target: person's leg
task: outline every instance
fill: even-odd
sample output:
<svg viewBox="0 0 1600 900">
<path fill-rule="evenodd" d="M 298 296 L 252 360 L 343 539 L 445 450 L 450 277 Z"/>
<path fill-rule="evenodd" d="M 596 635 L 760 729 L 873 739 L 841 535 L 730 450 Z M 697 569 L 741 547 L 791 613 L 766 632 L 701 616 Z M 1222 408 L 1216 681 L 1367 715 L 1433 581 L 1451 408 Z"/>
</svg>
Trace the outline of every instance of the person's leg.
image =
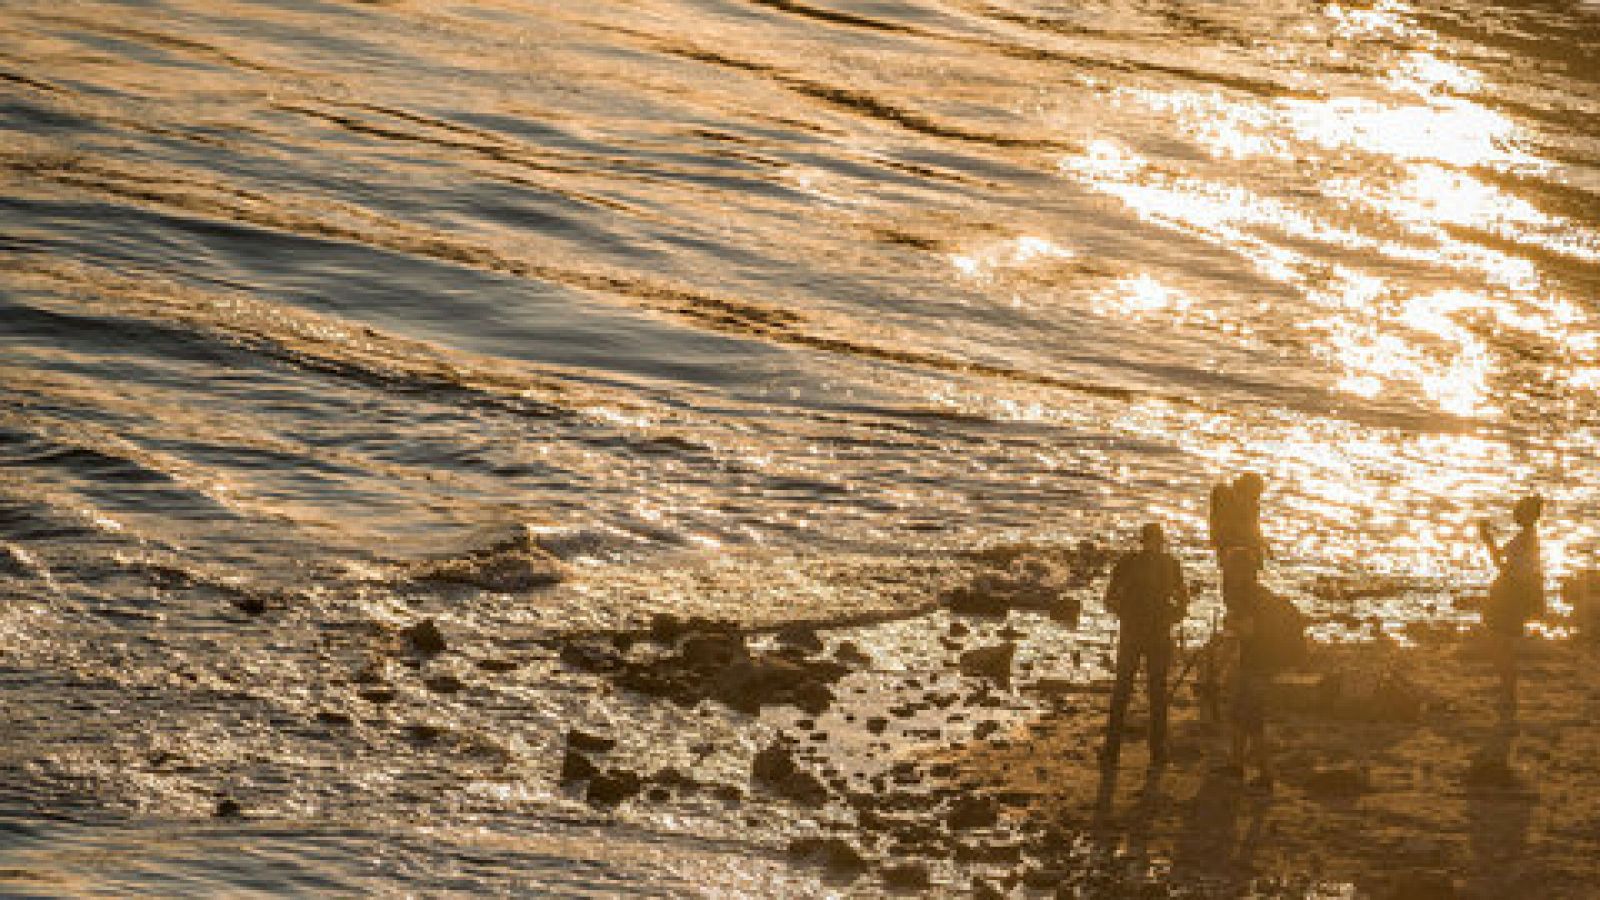
<svg viewBox="0 0 1600 900">
<path fill-rule="evenodd" d="M 1199 662 L 1196 668 L 1195 693 L 1198 704 L 1198 715 L 1201 724 L 1211 727 L 1221 723 L 1221 687 L 1219 651 L 1219 636 L 1213 635 L 1199 651 L 1200 655 Z"/>
<path fill-rule="evenodd" d="M 1102 759 L 1112 763 L 1119 757 L 1126 713 L 1130 699 L 1139 657 L 1137 649 L 1124 634 L 1119 638 L 1116 659 L 1116 678 L 1111 695 L 1105 739 L 1101 752 Z"/>
<path fill-rule="evenodd" d="M 1519 633 L 1508 636 L 1505 642 L 1505 658 L 1504 695 L 1508 721 L 1514 722 L 1518 711 L 1519 677 L 1519 655 L 1521 640 Z"/>
<path fill-rule="evenodd" d="M 1259 775 L 1258 783 L 1270 789 L 1275 776 L 1270 743 L 1268 733 L 1266 703 L 1266 687 L 1263 683 L 1259 688 L 1257 717 L 1254 723 L 1252 739 L 1254 746 L 1254 756 Z"/>
<path fill-rule="evenodd" d="M 1152 765 L 1164 765 L 1168 756 L 1168 676 L 1172 652 L 1171 641 L 1158 638 L 1147 648 L 1146 669 L 1146 687 L 1149 700 L 1150 716 L 1148 736 L 1150 759 Z"/>
<path fill-rule="evenodd" d="M 1247 760 L 1248 740 L 1251 730 L 1251 725 L 1249 705 L 1250 700 L 1242 673 L 1235 662 L 1229 681 L 1227 712 L 1229 733 L 1229 754 L 1226 768 L 1229 774 L 1241 777 Z"/>
<path fill-rule="evenodd" d="M 1491 656 L 1500 681 L 1499 688 L 1499 711 L 1503 720 L 1510 723 L 1516 716 L 1518 672 L 1517 667 L 1517 639 L 1506 626 L 1502 626 L 1491 632 Z"/>
</svg>

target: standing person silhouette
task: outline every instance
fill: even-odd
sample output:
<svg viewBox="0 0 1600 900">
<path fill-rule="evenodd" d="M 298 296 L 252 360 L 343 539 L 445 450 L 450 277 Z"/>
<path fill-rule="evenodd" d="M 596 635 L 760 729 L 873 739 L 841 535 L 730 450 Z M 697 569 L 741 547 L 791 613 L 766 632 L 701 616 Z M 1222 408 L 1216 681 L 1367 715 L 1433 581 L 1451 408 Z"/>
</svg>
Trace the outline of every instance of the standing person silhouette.
<svg viewBox="0 0 1600 900">
<path fill-rule="evenodd" d="M 1542 614 L 1544 609 L 1544 576 L 1542 555 L 1537 525 L 1545 506 L 1541 496 L 1531 495 L 1518 500 L 1512 509 L 1513 519 L 1520 530 L 1503 544 L 1497 543 L 1490 521 L 1484 520 L 1479 523 L 1479 532 L 1497 569 L 1483 612 L 1484 623 L 1490 637 L 1495 663 L 1501 679 L 1501 712 L 1507 722 L 1514 720 L 1517 711 L 1518 651 L 1526 623 Z"/>
<path fill-rule="evenodd" d="M 1229 710 L 1230 728 L 1229 763 L 1222 768 L 1224 773 L 1243 780 L 1248 763 L 1255 762 L 1259 776 L 1250 784 L 1259 790 L 1271 791 L 1274 783 L 1271 750 L 1267 735 L 1267 706 L 1269 685 L 1276 668 L 1273 656 L 1273 636 L 1267 619 L 1268 607 L 1277 597 L 1258 582 L 1258 566 L 1238 565 L 1237 606 L 1230 610 L 1230 627 L 1237 639 L 1237 658 L 1231 681 Z M 1247 550 L 1232 547 L 1227 553 L 1244 554 Z"/>
<path fill-rule="evenodd" d="M 1111 698 L 1105 742 L 1101 752 L 1102 763 L 1113 766 L 1119 758 L 1126 714 L 1135 679 L 1143 662 L 1150 713 L 1148 741 L 1151 768 L 1163 767 L 1167 758 L 1167 676 L 1173 652 L 1172 628 L 1186 613 L 1189 596 L 1179 561 L 1167 550 L 1162 526 L 1149 522 L 1140 529 L 1141 548 L 1116 560 L 1105 594 L 1105 605 L 1120 621 L 1116 661 L 1116 679 Z"/>
<path fill-rule="evenodd" d="M 1265 489 L 1264 477 L 1254 472 L 1244 472 L 1227 482 L 1214 485 L 1209 495 L 1208 516 L 1210 543 L 1217 557 L 1224 608 L 1223 627 L 1203 651 L 1201 669 L 1197 679 L 1203 721 L 1221 721 L 1225 686 L 1233 685 L 1239 661 L 1239 628 L 1245 612 L 1253 604 L 1259 574 L 1270 551 L 1261 529 L 1261 499 Z"/>
</svg>

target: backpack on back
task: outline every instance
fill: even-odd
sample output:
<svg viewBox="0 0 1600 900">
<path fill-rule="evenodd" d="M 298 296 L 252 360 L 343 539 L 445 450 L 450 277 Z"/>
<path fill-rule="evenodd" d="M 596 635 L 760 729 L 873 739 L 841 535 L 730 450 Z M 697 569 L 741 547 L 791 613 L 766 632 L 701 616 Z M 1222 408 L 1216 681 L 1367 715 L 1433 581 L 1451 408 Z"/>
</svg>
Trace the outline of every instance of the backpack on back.
<svg viewBox="0 0 1600 900">
<path fill-rule="evenodd" d="M 1274 592 L 1262 589 L 1259 593 L 1254 614 L 1254 633 L 1251 639 L 1252 651 L 1264 669 L 1271 672 L 1279 672 L 1300 667 L 1306 664 L 1309 654 L 1308 642 L 1305 633 L 1307 617 L 1287 598 Z"/>
</svg>

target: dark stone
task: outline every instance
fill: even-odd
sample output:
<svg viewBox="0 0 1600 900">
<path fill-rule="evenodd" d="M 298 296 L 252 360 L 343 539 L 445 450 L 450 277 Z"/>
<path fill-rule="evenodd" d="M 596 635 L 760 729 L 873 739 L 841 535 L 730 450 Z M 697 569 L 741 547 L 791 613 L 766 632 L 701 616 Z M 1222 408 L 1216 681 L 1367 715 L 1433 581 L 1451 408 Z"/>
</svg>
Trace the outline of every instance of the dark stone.
<svg viewBox="0 0 1600 900">
<path fill-rule="evenodd" d="M 947 633 L 952 637 L 963 637 L 968 635 L 971 630 L 969 626 L 962 622 L 958 621 L 952 621 L 947 629 Z"/>
<path fill-rule="evenodd" d="M 820 807 L 826 804 L 830 796 L 826 784 L 812 772 L 798 770 L 775 785 L 776 792 L 799 805 L 812 808 Z"/>
<path fill-rule="evenodd" d="M 671 797 L 670 791 L 662 787 L 653 787 L 647 792 L 646 797 L 650 802 L 658 804 L 667 802 Z"/>
<path fill-rule="evenodd" d="M 867 868 L 868 862 L 855 847 L 842 837 L 803 837 L 792 840 L 789 845 L 790 855 L 818 862 L 835 872 L 842 873 L 858 873 Z"/>
<path fill-rule="evenodd" d="M 826 785 L 812 773 L 802 770 L 795 764 L 791 747 L 781 743 L 774 743 L 756 754 L 753 760 L 752 773 L 754 779 L 766 785 L 776 793 L 803 806 L 816 807 L 825 804 L 829 795 Z"/>
<path fill-rule="evenodd" d="M 755 714 L 764 705 L 789 703 L 814 716 L 825 712 L 834 701 L 834 695 L 826 682 L 837 678 L 843 672 L 830 663 L 804 663 L 782 658 L 767 657 L 759 660 L 742 660 L 728 666 L 719 673 L 711 687 L 712 696 L 737 710 Z"/>
<path fill-rule="evenodd" d="M 752 774 L 756 780 L 768 782 L 779 782 L 795 772 L 795 765 L 790 747 L 780 743 L 775 743 L 758 752 L 753 759 Z"/>
<path fill-rule="evenodd" d="M 750 762 L 750 773 L 759 781 L 781 781 L 795 771 L 794 755 L 787 745 L 780 743 L 773 743 L 755 755 L 754 761 Z"/>
<path fill-rule="evenodd" d="M 1015 808 L 1024 808 L 1030 806 L 1037 797 L 1034 793 L 1026 791 L 1001 791 L 994 795 L 996 801 L 1005 806 Z"/>
<path fill-rule="evenodd" d="M 430 677 L 424 680 L 424 684 L 428 689 L 437 693 L 458 693 L 466 687 L 465 683 L 459 678 L 449 673 Z"/>
<path fill-rule="evenodd" d="M 953 830 L 991 827 L 998 823 L 999 804 L 991 798 L 983 796 L 969 796 L 957 801 L 952 807 L 946 819 L 947 825 Z"/>
<path fill-rule="evenodd" d="M 316 715 L 317 720 L 324 723 L 336 725 L 347 726 L 353 724 L 353 720 L 350 714 L 342 711 L 328 710 L 321 710 Z"/>
<path fill-rule="evenodd" d="M 658 613 L 653 616 L 650 623 L 649 629 L 652 640 L 662 643 L 667 643 L 675 640 L 685 632 L 685 626 L 681 619 L 669 613 Z"/>
<path fill-rule="evenodd" d="M 642 781 L 636 773 L 627 770 L 611 769 L 591 778 L 585 798 L 591 805 L 608 808 L 617 806 L 622 802 L 638 794 L 642 789 Z"/>
<path fill-rule="evenodd" d="M 797 624 L 792 624 L 783 627 L 776 633 L 776 640 L 781 644 L 795 648 L 809 654 L 821 653 L 825 646 L 813 627 Z"/>
<path fill-rule="evenodd" d="M 953 614 L 1003 618 L 1009 613 L 1010 605 L 1008 598 L 988 591 L 971 587 L 960 587 L 946 594 L 948 605 Z"/>
<path fill-rule="evenodd" d="M 571 643 L 563 646 L 560 652 L 560 658 L 563 663 L 581 670 L 602 673 L 614 672 L 621 668 L 622 661 L 614 649 L 608 645 L 601 645 L 590 643 Z"/>
<path fill-rule="evenodd" d="M 1076 593 L 1062 592 L 1056 598 L 1054 602 L 1049 605 L 1048 611 L 1049 619 L 1075 628 L 1081 618 L 1082 606 L 1081 598 Z"/>
<path fill-rule="evenodd" d="M 961 671 L 964 675 L 994 679 L 1003 686 L 1009 686 L 1012 663 L 1016 648 L 1014 643 L 1008 642 L 1002 644 L 974 649 L 962 654 L 959 663 Z"/>
<path fill-rule="evenodd" d="M 233 603 L 243 612 L 249 615 L 257 616 L 267 612 L 267 601 L 265 596 L 251 591 L 235 597 Z"/>
<path fill-rule="evenodd" d="M 374 704 L 381 705 L 387 704 L 393 702 L 396 696 L 396 692 L 393 689 L 372 689 L 359 692 L 358 696 L 367 701 Z"/>
<path fill-rule="evenodd" d="M 711 794 L 726 806 L 735 806 L 741 803 L 744 797 L 743 792 L 735 786 L 723 784 L 718 784 L 711 789 Z"/>
<path fill-rule="evenodd" d="M 679 788 L 695 788 L 699 783 L 693 778 L 672 767 L 664 767 L 649 778 L 653 782 L 665 786 Z"/>
<path fill-rule="evenodd" d="M 815 680 L 804 681 L 794 690 L 794 702 L 796 706 L 804 711 L 813 715 L 819 715 L 826 711 L 833 703 L 835 699 L 833 692 L 827 685 Z"/>
<path fill-rule="evenodd" d="M 414 739 L 423 742 L 432 742 L 448 734 L 448 727 L 423 723 L 404 726 L 406 733 Z"/>
<path fill-rule="evenodd" d="M 476 665 L 480 670 L 496 673 L 503 673 L 513 671 L 520 667 L 520 663 L 512 661 L 495 659 L 485 659 L 477 661 Z"/>
<path fill-rule="evenodd" d="M 873 734 L 882 734 L 886 729 L 889 721 L 886 717 L 876 716 L 866 720 L 866 726 L 869 732 Z"/>
<path fill-rule="evenodd" d="M 615 747 L 616 743 L 614 739 L 575 728 L 570 728 L 567 733 L 566 740 L 568 747 L 588 753 L 607 753 Z"/>
<path fill-rule="evenodd" d="M 883 880 L 888 886 L 901 889 L 924 890 L 931 887 L 931 880 L 927 867 L 919 863 L 907 863 L 883 867 L 881 873 Z"/>
<path fill-rule="evenodd" d="M 560 582 L 565 576 L 564 567 L 560 560 L 540 546 L 535 534 L 523 527 L 517 533 L 459 557 L 421 562 L 413 565 L 409 574 L 417 581 L 464 585 L 497 592 L 515 592 L 544 587 Z"/>
<path fill-rule="evenodd" d="M 634 643 L 634 637 L 624 632 L 615 632 L 610 637 L 610 644 L 621 653 L 627 653 L 632 647 Z"/>
<path fill-rule="evenodd" d="M 561 781 L 565 783 L 593 778 L 599 771 L 589 759 L 581 753 L 570 747 L 564 753 L 560 776 Z"/>
<path fill-rule="evenodd" d="M 726 634 L 701 634 L 697 633 L 689 637 L 685 642 L 680 654 L 681 660 L 686 666 L 696 669 L 716 669 L 728 666 L 736 661 L 749 658 L 742 636 Z"/>
<path fill-rule="evenodd" d="M 225 797 L 219 801 L 214 811 L 214 816 L 218 818 L 237 818 L 242 816 L 243 812 L 241 804 L 236 800 L 230 797 Z"/>
<path fill-rule="evenodd" d="M 413 650 L 425 656 L 432 656 L 442 653 L 448 649 L 447 641 L 433 619 L 426 619 L 405 629 L 401 633 Z"/>
<path fill-rule="evenodd" d="M 805 668 L 799 663 L 792 660 L 768 657 L 760 660 L 743 659 L 722 669 L 711 686 L 713 696 L 737 710 L 757 713 L 762 705 L 780 702 L 790 697 L 796 686 L 807 677 Z"/>
<path fill-rule="evenodd" d="M 851 641 L 842 641 L 835 647 L 833 654 L 834 658 L 848 665 L 860 667 L 870 665 L 872 661 L 872 657 L 861 649 L 857 644 Z"/>
<path fill-rule="evenodd" d="M 685 626 L 685 631 L 703 634 L 737 635 L 739 631 L 737 624 L 730 621 L 714 620 L 701 616 L 691 616 Z"/>
</svg>

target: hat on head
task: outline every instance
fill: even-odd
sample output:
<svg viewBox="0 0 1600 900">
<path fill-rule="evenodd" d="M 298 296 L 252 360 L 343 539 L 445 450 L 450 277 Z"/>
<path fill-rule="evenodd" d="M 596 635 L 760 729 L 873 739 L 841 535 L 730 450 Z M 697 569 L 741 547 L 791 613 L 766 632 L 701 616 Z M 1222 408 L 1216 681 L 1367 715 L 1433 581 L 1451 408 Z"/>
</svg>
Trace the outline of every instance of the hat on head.
<svg viewBox="0 0 1600 900">
<path fill-rule="evenodd" d="M 1545 503 L 1544 499 L 1538 495 L 1529 495 L 1518 500 L 1513 508 L 1513 519 L 1519 524 L 1530 524 L 1537 521 L 1541 517 Z"/>
</svg>

